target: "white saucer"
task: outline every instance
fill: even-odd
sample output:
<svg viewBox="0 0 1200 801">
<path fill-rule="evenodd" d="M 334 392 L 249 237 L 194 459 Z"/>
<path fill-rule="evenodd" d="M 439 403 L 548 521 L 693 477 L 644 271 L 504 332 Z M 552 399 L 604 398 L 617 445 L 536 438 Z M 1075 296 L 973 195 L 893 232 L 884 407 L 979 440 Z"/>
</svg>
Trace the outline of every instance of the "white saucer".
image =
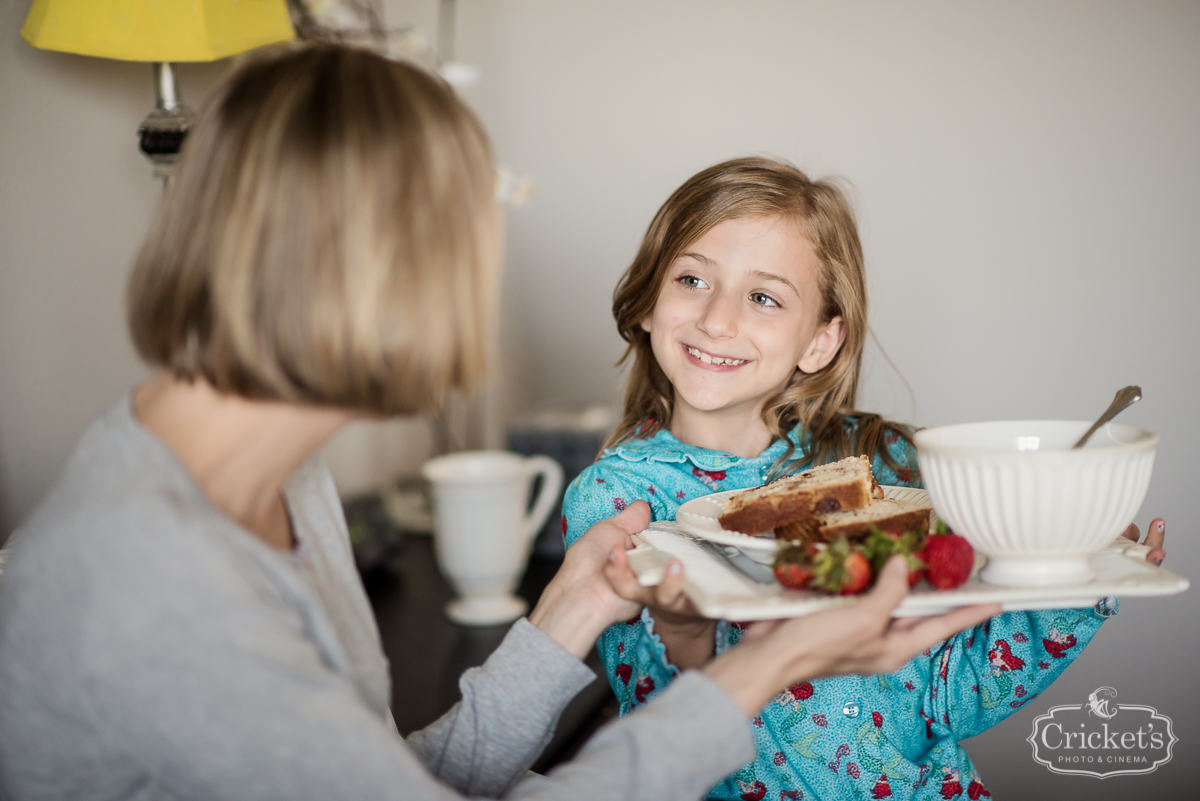
<svg viewBox="0 0 1200 801">
<path fill-rule="evenodd" d="M 489 626 L 512 622 L 525 614 L 529 605 L 521 598 L 507 594 L 496 595 L 459 597 L 451 600 L 445 606 L 445 613 L 450 620 L 461 625 L 470 626 Z"/>
</svg>

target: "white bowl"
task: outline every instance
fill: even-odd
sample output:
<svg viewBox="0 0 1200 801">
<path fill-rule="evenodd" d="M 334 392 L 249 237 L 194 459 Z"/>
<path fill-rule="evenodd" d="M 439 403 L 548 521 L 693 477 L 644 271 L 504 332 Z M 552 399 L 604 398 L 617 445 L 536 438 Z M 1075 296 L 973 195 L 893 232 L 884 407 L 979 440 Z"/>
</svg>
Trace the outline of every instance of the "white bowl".
<svg viewBox="0 0 1200 801">
<path fill-rule="evenodd" d="M 1084 583 L 1095 578 L 1087 558 L 1105 547 L 1131 523 L 1146 495 L 1159 436 L 1149 430 L 1111 422 L 1096 432 L 1082 450 L 1069 450 L 1091 423 L 1076 421 L 1002 421 L 952 425 L 921 430 L 915 436 L 922 479 L 940 516 L 989 560 L 980 577 L 986 582 L 1004 586 L 1033 587 Z"/>
</svg>

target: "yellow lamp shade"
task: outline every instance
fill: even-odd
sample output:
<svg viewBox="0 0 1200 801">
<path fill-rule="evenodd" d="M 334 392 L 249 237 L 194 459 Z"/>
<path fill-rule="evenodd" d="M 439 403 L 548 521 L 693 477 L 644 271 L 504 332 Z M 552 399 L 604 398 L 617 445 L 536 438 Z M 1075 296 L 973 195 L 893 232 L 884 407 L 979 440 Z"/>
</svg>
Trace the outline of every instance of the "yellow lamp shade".
<svg viewBox="0 0 1200 801">
<path fill-rule="evenodd" d="M 39 48 L 124 60 L 162 62 L 211 61 L 269 44 L 292 39 L 295 35 L 284 0 L 35 0 L 20 34 L 26 41 Z"/>
</svg>

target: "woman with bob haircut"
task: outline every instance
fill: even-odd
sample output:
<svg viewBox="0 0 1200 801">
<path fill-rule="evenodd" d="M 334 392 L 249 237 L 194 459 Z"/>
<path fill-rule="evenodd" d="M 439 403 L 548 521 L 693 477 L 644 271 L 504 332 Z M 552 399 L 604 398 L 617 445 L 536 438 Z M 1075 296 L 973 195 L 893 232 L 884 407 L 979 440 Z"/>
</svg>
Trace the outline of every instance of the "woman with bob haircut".
<svg viewBox="0 0 1200 801">
<path fill-rule="evenodd" d="M 908 623 L 889 618 L 907 590 L 902 561 L 889 566 L 875 591 L 853 605 L 795 620 L 757 624 L 737 648 L 688 673 L 645 709 L 599 732 L 575 760 L 542 777 L 527 773 L 568 700 L 595 677 L 581 661 L 606 626 L 634 615 L 647 600 L 628 569 L 623 552 L 650 517 L 642 502 L 593 527 L 573 548 L 528 618 L 518 621 L 489 661 L 462 677 L 462 701 L 431 727 L 402 740 L 389 712 L 389 671 L 368 601 L 354 566 L 338 496 L 317 449 L 351 418 L 431 411 L 450 388 L 470 390 L 482 379 L 499 269 L 500 229 L 489 145 L 480 124 L 444 84 L 420 70 L 360 50 L 324 45 L 281 49 L 247 60 L 219 87 L 190 135 L 179 172 L 136 259 L 128 289 L 128 322 L 138 353 L 160 372 L 117 402 L 86 431 L 52 491 L 17 532 L 0 590 L 0 795 L 13 799 L 269 798 L 438 799 L 469 796 L 562 799 L 693 798 L 755 755 L 745 721 L 787 684 L 832 673 L 885 671 L 941 638 L 996 611 L 990 606 Z"/>
</svg>

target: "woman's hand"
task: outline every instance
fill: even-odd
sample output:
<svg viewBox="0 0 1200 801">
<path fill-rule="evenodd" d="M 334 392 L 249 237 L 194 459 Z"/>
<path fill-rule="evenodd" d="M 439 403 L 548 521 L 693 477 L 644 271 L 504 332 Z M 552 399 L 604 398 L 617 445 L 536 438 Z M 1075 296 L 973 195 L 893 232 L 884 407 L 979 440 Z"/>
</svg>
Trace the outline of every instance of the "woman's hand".
<svg viewBox="0 0 1200 801">
<path fill-rule="evenodd" d="M 1000 613 L 999 603 L 966 607 L 933 617 L 892 618 L 892 612 L 908 593 L 907 566 L 902 558 L 893 557 L 880 573 L 874 588 L 855 602 L 795 619 L 756 622 L 744 635 L 738 646 L 712 661 L 703 671 L 729 691 L 749 717 L 755 715 L 772 696 L 797 681 L 845 673 L 869 674 L 894 672 L 919 652 L 961 630 Z"/>
<path fill-rule="evenodd" d="M 1164 549 L 1165 537 L 1165 521 L 1161 518 L 1157 518 L 1151 521 L 1146 538 L 1142 544 L 1150 549 L 1146 556 L 1147 561 L 1160 566 L 1167 555 Z M 1121 535 L 1137 543 L 1140 538 L 1140 530 L 1135 524 L 1131 524 Z"/>
<path fill-rule="evenodd" d="M 577 657 L 583 659 L 594 645 L 601 632 L 611 624 L 628 619 L 640 612 L 641 604 L 622 597 L 613 588 L 605 574 L 612 553 L 622 554 L 633 546 L 632 535 L 644 530 L 651 520 L 650 507 L 643 501 L 635 501 L 620 513 L 594 525 L 568 549 L 562 565 L 543 593 L 528 620 Z"/>
</svg>

